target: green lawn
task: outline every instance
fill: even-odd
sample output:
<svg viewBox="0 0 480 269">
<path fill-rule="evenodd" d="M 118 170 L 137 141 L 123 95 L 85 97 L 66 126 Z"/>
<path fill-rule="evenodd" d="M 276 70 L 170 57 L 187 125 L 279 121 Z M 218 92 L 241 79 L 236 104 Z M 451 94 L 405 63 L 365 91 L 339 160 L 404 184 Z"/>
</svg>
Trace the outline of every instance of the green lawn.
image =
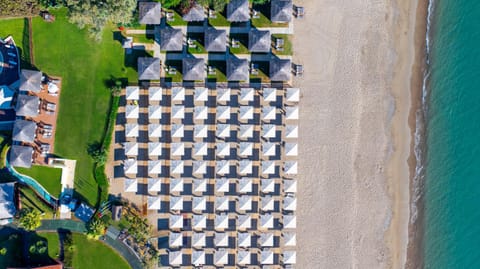
<svg viewBox="0 0 480 269">
<path fill-rule="evenodd" d="M 209 82 L 227 82 L 226 73 L 226 63 L 221 61 L 209 61 L 208 64 L 208 66 L 212 66 L 215 70 L 215 74 L 209 75 L 211 74 L 207 74 L 207 78 Z"/>
<path fill-rule="evenodd" d="M 45 166 L 34 165 L 30 168 L 26 168 L 16 167 L 15 170 L 22 174 L 29 176 L 34 179 L 39 183 L 52 195 L 57 198 L 59 198 L 61 193 L 61 179 L 62 169 L 58 168 L 54 168 Z"/>
<path fill-rule="evenodd" d="M 268 2 L 267 4 L 258 5 L 254 5 L 253 8 L 259 12 L 258 14 L 260 16 L 257 18 L 252 18 L 251 21 L 252 26 L 256 28 L 269 27 L 288 27 L 288 23 L 276 23 L 272 22 L 268 16 L 265 14 L 269 14 L 269 12 L 270 6 Z"/>
<path fill-rule="evenodd" d="M 48 219 L 54 218 L 53 217 L 54 213 L 52 208 L 45 203 L 47 202 L 45 202 L 39 198 L 33 190 L 28 187 L 23 186 L 19 188 L 20 197 L 20 201 L 23 207 L 35 209 L 43 213 L 43 218 Z"/>
<path fill-rule="evenodd" d="M 250 54 L 249 50 L 248 49 L 248 35 L 246 34 L 231 34 L 230 37 L 231 40 L 236 40 L 239 45 L 239 47 L 238 48 L 234 48 L 231 46 L 229 47 L 231 55 L 232 54 Z"/>
<path fill-rule="evenodd" d="M 4 38 L 11 34 L 18 48 L 22 62 L 25 66 L 29 61 L 28 40 L 28 33 L 26 27 L 26 21 L 22 17 L 17 19 L 0 19 L 0 37 Z"/>
<path fill-rule="evenodd" d="M 187 22 L 183 20 L 182 16 L 176 11 L 175 10 L 165 9 L 165 12 L 173 12 L 174 16 L 172 21 L 166 21 L 167 24 L 171 26 L 185 26 L 188 24 Z"/>
<path fill-rule="evenodd" d="M 172 67 L 173 67 L 176 69 L 176 73 L 174 74 L 168 74 L 168 72 L 165 72 L 165 78 L 167 81 L 174 82 L 182 82 L 183 77 L 182 72 L 182 62 L 180 61 L 169 60 L 165 62 L 165 66 Z"/>
<path fill-rule="evenodd" d="M 134 34 L 128 36 L 132 36 L 133 40 L 134 43 L 138 43 L 153 44 L 154 42 L 154 35 L 148 34 Z"/>
<path fill-rule="evenodd" d="M 216 12 L 216 18 L 208 18 L 208 21 L 210 25 L 214 27 L 217 26 L 229 26 L 232 24 L 226 18 L 223 13 L 219 12 Z"/>
<path fill-rule="evenodd" d="M 292 35 L 284 34 L 273 34 L 272 37 L 273 41 L 274 40 L 277 38 L 283 38 L 284 40 L 284 47 L 283 51 L 281 51 L 275 50 L 274 46 L 272 49 L 272 53 L 279 55 L 293 55 L 292 40 Z"/>
</svg>

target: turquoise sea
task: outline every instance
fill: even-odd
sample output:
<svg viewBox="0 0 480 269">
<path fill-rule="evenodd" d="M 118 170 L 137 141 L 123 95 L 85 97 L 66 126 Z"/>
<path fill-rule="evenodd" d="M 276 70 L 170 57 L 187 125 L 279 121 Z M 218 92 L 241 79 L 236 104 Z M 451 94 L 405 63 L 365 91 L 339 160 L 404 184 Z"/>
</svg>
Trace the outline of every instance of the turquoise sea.
<svg viewBox="0 0 480 269">
<path fill-rule="evenodd" d="M 427 145 L 425 193 L 424 260 L 425 268 L 439 269 L 472 268 L 480 268 L 480 0 L 434 0 L 434 6 L 432 30 L 430 37 L 431 44 L 430 65 L 431 76 L 429 82 L 427 102 L 428 106 L 427 121 Z"/>
</svg>

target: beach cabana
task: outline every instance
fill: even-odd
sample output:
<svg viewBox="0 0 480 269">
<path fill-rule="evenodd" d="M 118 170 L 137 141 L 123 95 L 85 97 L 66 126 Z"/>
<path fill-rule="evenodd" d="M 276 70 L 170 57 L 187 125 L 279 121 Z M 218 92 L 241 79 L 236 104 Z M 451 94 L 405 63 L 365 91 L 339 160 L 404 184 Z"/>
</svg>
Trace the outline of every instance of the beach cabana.
<svg viewBox="0 0 480 269">
<path fill-rule="evenodd" d="M 138 137 L 139 133 L 139 127 L 137 123 L 129 123 L 125 124 L 125 136 L 127 137 L 131 137 L 133 138 Z"/>
<path fill-rule="evenodd" d="M 159 192 L 161 191 L 162 181 L 160 178 L 148 178 L 148 191 L 151 192 Z"/>
<path fill-rule="evenodd" d="M 239 232 L 238 235 L 238 247 L 249 248 L 252 246 L 252 241 L 251 234 L 247 232 Z"/>
<path fill-rule="evenodd" d="M 137 101 L 139 100 L 139 87 L 137 86 L 127 86 L 126 89 L 126 100 Z"/>
<path fill-rule="evenodd" d="M 275 138 L 276 136 L 276 126 L 273 124 L 263 124 L 262 126 L 262 130 L 263 132 L 262 137 L 267 138 Z"/>
<path fill-rule="evenodd" d="M 137 174 L 138 170 L 138 164 L 136 159 L 131 158 L 124 161 L 124 173 L 128 175 L 132 175 Z"/>
<path fill-rule="evenodd" d="M 162 155 L 163 143 L 157 142 L 149 142 L 148 145 L 148 156 L 151 157 L 155 157 L 160 156 Z"/>
<path fill-rule="evenodd" d="M 203 80 L 206 76 L 205 65 L 205 60 L 202 58 L 183 58 L 182 62 L 183 78 L 184 80 L 189 81 L 199 81 Z"/>
<path fill-rule="evenodd" d="M 205 106 L 196 106 L 194 109 L 194 119 L 197 120 L 206 120 L 208 117 L 208 108 Z"/>
<path fill-rule="evenodd" d="M 193 174 L 202 175 L 206 173 L 207 171 L 207 162 L 203 161 L 194 161 L 193 164 Z"/>
<path fill-rule="evenodd" d="M 10 153 L 9 160 L 11 166 L 15 167 L 19 167 L 30 168 L 32 164 L 33 154 L 33 148 L 29 146 L 12 145 L 10 149 Z"/>
<path fill-rule="evenodd" d="M 162 173 L 162 161 L 160 160 L 149 160 L 148 163 L 148 174 L 157 175 Z"/>
<path fill-rule="evenodd" d="M 229 88 L 221 88 L 217 89 L 217 102 L 228 102 L 230 101 L 231 93 L 231 89 Z"/>
<path fill-rule="evenodd" d="M 163 97 L 162 88 L 160 87 L 153 86 L 148 88 L 149 97 L 149 101 L 161 101 Z"/>
<path fill-rule="evenodd" d="M 275 88 L 263 88 L 263 100 L 267 102 L 275 102 L 277 99 L 277 89 Z"/>
<path fill-rule="evenodd" d="M 172 266 L 179 266 L 183 264 L 183 255 L 181 251 L 170 251 L 169 254 L 169 264 Z"/>
<path fill-rule="evenodd" d="M 225 138 L 230 137 L 230 134 L 231 128 L 230 124 L 217 124 L 217 126 L 216 135 L 221 138 Z"/>
<path fill-rule="evenodd" d="M 221 142 L 216 144 L 216 155 L 222 157 L 230 155 L 230 143 Z"/>
<path fill-rule="evenodd" d="M 273 233 L 261 233 L 260 236 L 260 243 L 261 247 L 273 247 L 274 245 L 274 237 Z"/>
<path fill-rule="evenodd" d="M 176 138 L 183 138 L 184 136 L 184 125 L 182 124 L 172 124 L 171 133 L 171 137 Z"/>
<path fill-rule="evenodd" d="M 215 179 L 215 191 L 218 192 L 228 192 L 229 190 L 229 186 L 230 182 L 228 178 L 222 178 L 224 177 Z"/>
<path fill-rule="evenodd" d="M 275 180 L 270 178 L 266 178 L 268 179 L 261 179 L 261 192 L 264 193 L 271 193 L 275 191 Z"/>
<path fill-rule="evenodd" d="M 239 197 L 239 210 L 246 211 L 248 211 L 252 210 L 252 197 L 247 195 L 243 195 Z"/>
<path fill-rule="evenodd" d="M 299 102 L 300 96 L 300 89 L 298 88 L 287 88 L 286 91 L 286 101 L 294 103 Z"/>
<path fill-rule="evenodd" d="M 180 142 L 179 143 L 175 142 L 176 143 L 171 143 L 171 150 L 170 152 L 171 156 L 181 156 L 185 155 L 185 147 L 184 143 Z"/>
<path fill-rule="evenodd" d="M 17 116 L 30 117 L 34 117 L 38 116 L 39 112 L 40 105 L 40 101 L 39 97 L 35 96 L 32 96 L 20 94 L 17 97 L 16 106 L 15 110 Z"/>
<path fill-rule="evenodd" d="M 249 250 L 239 250 L 238 253 L 238 261 L 237 263 L 242 266 L 249 265 L 251 264 L 251 254 Z"/>
<path fill-rule="evenodd" d="M 178 193 L 183 192 L 184 188 L 184 179 L 182 178 L 171 178 L 170 181 L 170 192 L 173 193 Z"/>
<path fill-rule="evenodd" d="M 299 111 L 297 106 L 293 107 L 287 106 L 289 107 L 285 107 L 286 119 L 289 120 L 298 120 L 299 118 Z"/>
<path fill-rule="evenodd" d="M 261 258 L 260 263 L 263 265 L 270 265 L 274 264 L 274 253 L 270 250 L 262 250 L 260 256 Z"/>
<path fill-rule="evenodd" d="M 249 4 L 248 0 L 231 0 L 227 5 L 227 20 L 231 22 L 246 22 L 250 20 L 250 13 Z"/>
<path fill-rule="evenodd" d="M 238 218 L 238 223 L 237 228 L 241 230 L 251 229 L 252 226 L 252 222 L 251 215 L 247 214 L 248 215 L 239 215 Z"/>
<path fill-rule="evenodd" d="M 262 152 L 263 156 L 276 156 L 276 153 L 277 147 L 275 143 L 268 142 L 264 142 L 263 144 L 262 142 Z"/>
<path fill-rule="evenodd" d="M 267 196 L 261 197 L 261 207 L 262 211 L 273 211 L 275 208 L 275 201 L 273 197 L 274 196 L 269 195 L 265 195 Z"/>
<path fill-rule="evenodd" d="M 183 229 L 183 224 L 184 220 L 183 215 L 170 215 L 169 222 L 169 228 L 172 229 Z"/>
<path fill-rule="evenodd" d="M 136 179 L 128 179 L 128 178 L 124 180 L 124 192 L 137 192 L 138 188 L 138 180 Z"/>
<path fill-rule="evenodd" d="M 239 97 L 240 102 L 249 102 L 254 101 L 254 88 L 241 88 L 240 93 L 240 99 Z"/>
<path fill-rule="evenodd" d="M 272 214 L 261 214 L 260 217 L 260 227 L 264 229 L 272 229 L 274 226 L 274 219 Z"/>
<path fill-rule="evenodd" d="M 286 229 L 296 229 L 296 216 L 294 215 L 284 215 L 283 218 L 283 228 Z"/>
<path fill-rule="evenodd" d="M 185 88 L 183 87 L 173 87 L 171 91 L 171 97 L 172 101 L 177 102 L 181 102 L 185 100 Z"/>
<path fill-rule="evenodd" d="M 173 160 L 171 161 L 170 170 L 170 174 L 175 175 L 183 174 L 184 172 L 184 161 L 180 160 Z"/>
<path fill-rule="evenodd" d="M 283 252 L 283 264 L 296 264 L 296 251 L 288 250 Z"/>
<path fill-rule="evenodd" d="M 208 101 L 208 89 L 204 87 L 195 87 L 194 92 L 194 101 L 197 102 L 204 102 Z"/>
<path fill-rule="evenodd" d="M 202 196 L 203 197 L 193 197 L 192 206 L 192 211 L 195 212 L 201 213 L 202 211 L 206 210 L 206 197 Z"/>
<path fill-rule="evenodd" d="M 22 68 L 20 75 L 20 83 L 19 90 L 22 91 L 29 91 L 33 92 L 38 93 L 41 91 L 42 85 L 42 72 L 38 71 L 23 69 Z"/>
<path fill-rule="evenodd" d="M 270 19 L 272 22 L 281 23 L 286 23 L 291 21 L 293 12 L 293 5 L 292 0 L 272 0 L 270 4 L 271 4 L 270 9 Z"/>
<path fill-rule="evenodd" d="M 227 233 L 219 232 L 215 232 L 214 239 L 215 247 L 228 247 L 229 243 L 228 241 L 229 237 Z"/>
<path fill-rule="evenodd" d="M 184 16 L 183 14 L 183 20 L 189 22 L 203 21 L 205 18 L 206 17 L 205 14 L 204 8 L 200 5 L 199 4 L 195 4 Z"/>
<path fill-rule="evenodd" d="M 195 250 L 192 253 L 192 264 L 197 267 L 198 266 L 202 266 L 204 265 L 206 260 L 205 257 L 205 252 L 202 250 L 199 251 Z"/>
<path fill-rule="evenodd" d="M 251 120 L 253 120 L 254 116 L 254 107 L 252 106 L 240 106 L 240 120 L 246 121 Z"/>
<path fill-rule="evenodd" d="M 296 211 L 297 201 L 296 197 L 295 197 L 291 194 L 286 194 L 288 195 L 284 197 L 283 204 L 283 209 L 287 211 Z"/>
<path fill-rule="evenodd" d="M 179 210 L 183 210 L 183 202 L 184 204 L 183 197 L 181 196 L 179 197 L 175 196 L 171 196 L 170 201 L 170 210 L 175 211 Z"/>
<path fill-rule="evenodd" d="M 254 126 L 252 125 L 241 124 L 240 127 L 239 137 L 243 139 L 253 138 L 253 136 Z"/>
<path fill-rule="evenodd" d="M 192 236 L 192 247 L 202 249 L 205 247 L 206 247 L 206 237 L 205 233 L 201 232 L 203 233 L 194 232 Z M 194 217 L 196 216 L 195 214 Z"/>
<path fill-rule="evenodd" d="M 286 125 L 285 130 L 285 137 L 288 138 L 298 138 L 298 126 L 296 125 Z"/>
<path fill-rule="evenodd" d="M 171 119 L 184 119 L 185 117 L 185 107 L 182 105 L 173 105 L 171 108 Z"/>
<path fill-rule="evenodd" d="M 27 143 L 33 143 L 35 139 L 35 135 L 37 126 L 35 122 L 31 121 L 23 120 L 16 120 L 13 127 L 12 136 L 12 140 L 15 141 Z"/>
<path fill-rule="evenodd" d="M 239 161 L 239 168 L 238 173 L 242 175 L 251 174 L 253 170 L 253 161 L 247 159 L 243 159 Z"/>
<path fill-rule="evenodd" d="M 158 138 L 162 137 L 162 126 L 159 124 L 149 124 L 148 127 L 148 134 L 149 138 Z"/>
<path fill-rule="evenodd" d="M 246 59 L 239 59 L 231 57 L 227 61 L 226 65 L 227 75 L 227 80 L 230 81 L 248 81 L 249 79 L 249 67 L 248 60 Z"/>
<path fill-rule="evenodd" d="M 206 125 L 195 125 L 194 130 L 194 137 L 197 138 L 206 138 L 208 135 L 208 129 Z"/>
<path fill-rule="evenodd" d="M 285 155 L 288 156 L 298 156 L 298 144 L 296 143 L 285 143 Z"/>
<path fill-rule="evenodd" d="M 248 47 L 250 52 L 259 53 L 266 53 L 270 52 L 271 46 L 271 36 L 270 31 L 262 31 L 254 29 L 253 29 L 249 31 L 249 38 Z"/>
<path fill-rule="evenodd" d="M 138 4 L 139 8 L 138 13 L 138 20 L 140 24 L 153 25 L 159 25 L 161 22 L 161 4 L 157 2 L 139 2 Z"/>
<path fill-rule="evenodd" d="M 287 193 L 296 193 L 297 191 L 297 180 L 291 179 L 285 179 L 283 180 L 284 192 Z"/>
<path fill-rule="evenodd" d="M 284 167 L 284 173 L 290 175 L 296 175 L 298 172 L 298 165 L 297 161 L 286 161 Z"/>
<path fill-rule="evenodd" d="M 224 196 L 217 196 L 219 197 L 215 197 L 215 209 L 218 211 L 228 211 L 229 209 L 229 201 L 228 197 Z"/>
<path fill-rule="evenodd" d="M 214 264 L 217 266 L 222 266 L 228 264 L 228 259 L 229 261 L 228 255 L 229 257 L 228 251 L 225 249 L 219 249 L 214 252 Z"/>
<path fill-rule="evenodd" d="M 262 161 L 261 166 L 262 170 L 262 174 L 266 175 L 270 175 L 275 173 L 276 169 L 275 161 Z"/>
<path fill-rule="evenodd" d="M 278 59 L 278 58 L 270 61 L 269 74 L 270 72 L 270 80 L 273 81 L 289 81 L 291 77 L 291 60 L 287 59 Z"/>
<path fill-rule="evenodd" d="M 227 34 L 225 30 L 221 30 L 213 28 L 214 27 L 210 27 L 205 30 L 204 40 L 205 44 L 205 49 L 209 52 L 224 52 L 226 51 L 227 39 Z"/>
<path fill-rule="evenodd" d="M 253 183 L 252 185 L 253 179 L 251 178 L 240 178 L 239 181 L 239 187 L 238 191 L 241 193 L 247 193 L 252 192 L 253 188 Z"/>
<path fill-rule="evenodd" d="M 126 141 L 124 145 L 125 155 L 128 156 L 138 156 L 138 143 L 136 142 L 132 142 Z"/>
<path fill-rule="evenodd" d="M 239 150 L 238 155 L 243 156 L 252 156 L 253 152 L 253 143 L 251 142 L 240 142 L 239 145 Z"/>
<path fill-rule="evenodd" d="M 139 106 L 137 105 L 126 105 L 125 110 L 125 117 L 128 119 L 138 119 L 139 117 Z"/>
<path fill-rule="evenodd" d="M 283 233 L 283 246 L 288 247 L 295 247 L 296 245 L 296 233 L 294 232 L 287 232 Z"/>
<path fill-rule="evenodd" d="M 173 248 L 180 247 L 183 245 L 183 234 L 179 232 L 170 232 L 169 237 L 169 247 Z"/>
<path fill-rule="evenodd" d="M 148 111 L 149 119 L 151 120 L 153 119 L 157 120 L 162 118 L 162 107 L 158 105 L 149 105 L 148 107 Z"/>
<path fill-rule="evenodd" d="M 163 51 L 182 51 L 183 49 L 183 34 L 181 29 L 176 29 L 168 27 L 166 27 L 160 30 L 160 49 Z"/>
<path fill-rule="evenodd" d="M 137 60 L 137 65 L 139 77 L 139 80 L 160 80 L 161 63 L 159 58 L 145 57 L 139 57 Z"/>
<path fill-rule="evenodd" d="M 218 230 L 228 229 L 229 225 L 229 221 L 228 216 L 227 214 L 216 214 L 214 224 L 215 222 L 215 229 Z"/>
<path fill-rule="evenodd" d="M 205 179 L 193 179 L 193 192 L 196 193 L 201 193 L 206 192 L 207 188 L 207 180 Z"/>
<path fill-rule="evenodd" d="M 208 144 L 206 143 L 201 142 L 197 143 L 194 143 L 193 148 L 194 156 L 206 156 L 208 153 Z"/>
<path fill-rule="evenodd" d="M 270 106 L 264 106 L 262 109 L 262 116 L 263 120 L 275 120 L 276 118 L 276 107 Z"/>
<path fill-rule="evenodd" d="M 207 220 L 206 215 L 193 215 L 192 224 L 192 228 L 196 230 L 201 230 L 206 229 L 206 222 Z"/>
<path fill-rule="evenodd" d="M 160 196 L 149 196 L 147 200 L 147 206 L 148 210 L 160 210 L 161 204 L 161 200 Z"/>
<path fill-rule="evenodd" d="M 231 117 L 231 107 L 229 106 L 217 106 L 216 111 L 216 116 L 217 120 L 229 120 Z"/>
</svg>

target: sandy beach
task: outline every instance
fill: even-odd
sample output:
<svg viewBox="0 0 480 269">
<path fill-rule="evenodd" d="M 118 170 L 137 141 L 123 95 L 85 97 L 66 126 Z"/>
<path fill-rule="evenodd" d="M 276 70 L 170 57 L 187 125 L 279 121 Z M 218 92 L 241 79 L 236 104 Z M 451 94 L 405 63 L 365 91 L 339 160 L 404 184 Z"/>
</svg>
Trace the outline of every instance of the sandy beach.
<svg viewBox="0 0 480 269">
<path fill-rule="evenodd" d="M 422 23 L 417 23 L 425 18 L 417 0 L 399 1 L 378 1 L 360 0 L 344 1 L 322 0 L 299 0 L 294 3 L 305 7 L 307 14 L 304 20 L 295 20 L 294 61 L 303 64 L 306 72 L 303 78 L 295 80 L 294 84 L 302 89 L 300 120 L 299 201 L 297 243 L 297 268 L 405 268 L 407 261 L 407 250 L 409 235 L 411 169 L 414 162 L 408 162 L 412 148 L 412 133 L 414 124 L 415 100 L 421 87 L 416 75 L 421 65 L 413 65 L 422 60 L 420 56 Z"/>
</svg>

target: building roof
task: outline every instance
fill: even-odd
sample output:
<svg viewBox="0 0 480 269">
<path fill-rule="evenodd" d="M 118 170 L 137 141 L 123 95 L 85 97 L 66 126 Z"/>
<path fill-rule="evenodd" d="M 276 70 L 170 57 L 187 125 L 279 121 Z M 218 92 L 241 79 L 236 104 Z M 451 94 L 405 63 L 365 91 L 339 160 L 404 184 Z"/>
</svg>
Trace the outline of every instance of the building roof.
<svg viewBox="0 0 480 269">
<path fill-rule="evenodd" d="M 292 0 L 272 0 L 271 3 L 271 21 L 274 22 L 290 22 L 292 17 L 293 9 L 293 5 Z"/>
<path fill-rule="evenodd" d="M 9 161 L 12 166 L 17 167 L 21 167 L 30 168 L 32 164 L 33 148 L 29 146 L 25 146 L 13 145 L 11 148 Z"/>
<path fill-rule="evenodd" d="M 231 58 L 227 60 L 227 79 L 230 81 L 247 81 L 249 78 L 249 69 L 248 60 L 244 59 Z"/>
<path fill-rule="evenodd" d="M 16 210 L 14 200 L 14 187 L 15 183 L 13 182 L 9 182 L 11 183 L 6 183 L 0 184 L 0 220 L 13 218 L 14 215 Z"/>
<path fill-rule="evenodd" d="M 38 93 L 41 90 L 42 72 L 38 71 L 22 69 L 21 71 L 20 80 L 20 85 L 19 89 L 22 91 L 30 91 Z"/>
<path fill-rule="evenodd" d="M 196 4 L 183 16 L 183 20 L 188 22 L 199 21 L 203 21 L 205 18 L 205 13 L 204 8 L 200 5 Z"/>
<path fill-rule="evenodd" d="M 226 50 L 227 38 L 226 30 L 221 30 L 213 28 L 207 28 L 205 31 L 205 36 L 204 34 L 205 42 L 205 49 L 209 52 L 225 52 Z"/>
<path fill-rule="evenodd" d="M 206 77 L 205 70 L 205 64 L 204 59 L 200 58 L 184 58 L 183 61 L 183 79 L 186 80 L 191 81 L 202 80 Z"/>
<path fill-rule="evenodd" d="M 157 2 L 139 2 L 139 22 L 142 24 L 159 25 L 161 22 L 161 4 Z"/>
<path fill-rule="evenodd" d="M 159 80 L 160 78 L 161 63 L 159 58 L 142 57 L 138 57 L 138 68 L 139 80 Z"/>
<path fill-rule="evenodd" d="M 249 32 L 249 36 L 248 47 L 251 52 L 258 52 L 267 53 L 270 51 L 271 45 L 271 36 L 270 31 L 262 31 L 254 29 L 253 29 Z"/>
<path fill-rule="evenodd" d="M 181 29 L 177 29 L 166 27 L 167 28 L 163 28 L 160 32 L 160 46 L 161 50 L 168 51 L 182 51 L 183 49 L 183 34 Z"/>
<path fill-rule="evenodd" d="M 17 96 L 16 112 L 17 116 L 34 117 L 38 115 L 39 111 L 40 101 L 39 97 L 35 96 L 24 95 L 22 94 Z"/>
<path fill-rule="evenodd" d="M 270 61 L 270 79 L 273 81 L 286 81 L 290 80 L 291 76 L 291 60 L 287 59 L 275 59 Z"/>
<path fill-rule="evenodd" d="M 12 140 L 15 141 L 23 142 L 28 143 L 33 143 L 35 138 L 36 127 L 37 127 L 36 123 L 32 121 L 22 120 L 16 120 L 14 124 L 14 126 L 12 134 Z"/>
<path fill-rule="evenodd" d="M 231 0 L 229 4 L 228 2 L 227 9 L 227 20 L 231 22 L 245 22 L 249 20 L 250 20 L 250 15 L 249 4 L 248 0 Z"/>
</svg>

